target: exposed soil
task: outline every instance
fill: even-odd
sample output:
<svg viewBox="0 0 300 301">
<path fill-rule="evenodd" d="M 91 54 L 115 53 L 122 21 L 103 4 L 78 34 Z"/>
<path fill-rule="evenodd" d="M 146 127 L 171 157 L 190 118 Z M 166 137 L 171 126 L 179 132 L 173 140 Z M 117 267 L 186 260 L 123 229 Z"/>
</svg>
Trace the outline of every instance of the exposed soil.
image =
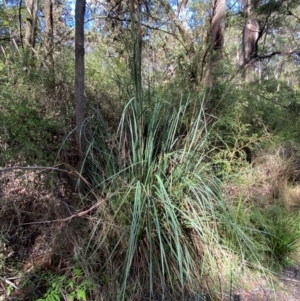
<svg viewBox="0 0 300 301">
<path fill-rule="evenodd" d="M 235 296 L 231 299 L 234 301 L 300 301 L 300 265 L 295 264 L 295 266 L 287 268 L 276 277 L 273 289 L 270 284 L 263 280 L 254 282 L 248 284 L 247 289 L 240 290 L 235 292 Z"/>
<path fill-rule="evenodd" d="M 299 264 L 285 270 L 280 276 L 280 280 L 285 284 L 286 288 L 287 297 L 281 300 L 294 301 L 299 301 L 300 299 L 300 264 Z"/>
</svg>

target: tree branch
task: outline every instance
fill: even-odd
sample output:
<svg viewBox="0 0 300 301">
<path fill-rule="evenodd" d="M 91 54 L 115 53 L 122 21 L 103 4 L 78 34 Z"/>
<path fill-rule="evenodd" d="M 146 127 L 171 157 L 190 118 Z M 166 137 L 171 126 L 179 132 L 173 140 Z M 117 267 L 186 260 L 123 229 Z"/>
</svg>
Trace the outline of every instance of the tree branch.
<svg viewBox="0 0 300 301">
<path fill-rule="evenodd" d="M 288 11 L 288 15 L 290 15 L 294 17 L 300 22 L 300 17 L 299 17 L 293 13 L 289 8 Z"/>
<path fill-rule="evenodd" d="M 257 54 L 256 59 L 261 60 L 270 58 L 276 55 L 282 55 L 289 56 L 293 54 L 295 54 L 299 56 L 300 58 L 300 49 L 294 49 L 290 51 L 275 51 L 269 54 L 263 55 L 258 55 Z"/>
<path fill-rule="evenodd" d="M 141 26 L 148 28 L 148 29 L 160 31 L 171 35 L 175 37 L 176 38 L 174 35 L 174 34 L 171 33 L 166 30 L 162 29 L 159 27 L 154 27 L 152 26 L 141 22 Z M 109 17 L 109 19 L 118 20 L 116 21 L 124 22 L 128 22 L 128 23 L 132 22 L 131 18 L 125 18 L 113 17 Z M 90 18 L 89 21 L 90 21 L 94 18 Z M 103 18 L 105 19 L 108 17 Z"/>
<path fill-rule="evenodd" d="M 166 13 L 174 23 L 177 28 L 184 43 L 182 43 L 188 53 L 193 53 L 195 52 L 194 45 L 192 39 L 190 35 L 182 25 L 181 23 L 174 12 L 172 7 L 168 1 L 163 1 L 161 0 L 160 2 L 164 9 Z"/>
<path fill-rule="evenodd" d="M 88 209 L 84 211 L 79 212 L 71 215 L 71 216 L 65 218 L 52 220 L 48 220 L 33 222 L 24 223 L 20 224 L 20 226 L 29 225 L 40 224 L 58 222 L 68 222 L 72 220 L 73 218 L 77 217 L 81 217 L 87 214 L 100 206 L 106 199 L 102 199 Z"/>
</svg>

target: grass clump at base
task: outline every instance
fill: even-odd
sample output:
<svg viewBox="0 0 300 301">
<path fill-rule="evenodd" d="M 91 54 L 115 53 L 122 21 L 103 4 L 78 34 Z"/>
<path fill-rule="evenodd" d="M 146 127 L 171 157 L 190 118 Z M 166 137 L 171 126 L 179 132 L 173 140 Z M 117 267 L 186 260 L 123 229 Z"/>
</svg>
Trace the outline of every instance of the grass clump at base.
<svg viewBox="0 0 300 301">
<path fill-rule="evenodd" d="M 267 210 L 254 210 L 254 215 L 256 218 L 255 223 L 257 223 L 256 227 L 261 230 L 267 245 L 270 251 L 269 258 L 270 262 L 269 265 L 279 268 L 291 264 L 292 259 L 291 255 L 299 250 L 300 244 L 300 218 L 299 214 L 287 211 L 282 205 L 276 205 Z"/>
<path fill-rule="evenodd" d="M 298 156 L 294 149 L 292 155 L 282 155 L 283 150 L 290 150 L 285 146 L 273 147 L 258 151 L 254 158 L 253 164 L 243 168 L 240 172 L 229 178 L 223 183 L 223 191 L 226 196 L 228 207 L 232 216 L 236 222 L 255 243 L 260 251 L 259 259 L 262 264 L 270 269 L 277 271 L 288 265 L 297 262 L 296 255 L 300 248 L 300 233 L 299 200 L 298 196 L 299 192 L 299 184 L 295 172 L 295 168 Z M 231 234 L 228 230 L 226 234 L 229 240 L 233 240 L 232 245 L 236 245 L 236 240 L 235 233 Z M 296 163 L 291 165 L 291 161 Z"/>
<path fill-rule="evenodd" d="M 264 207 L 253 204 L 243 204 L 242 199 L 237 202 L 239 203 L 231 202 L 229 209 L 238 228 L 242 229 L 245 236 L 241 242 L 239 242 L 240 236 L 235 232 L 226 228 L 224 235 L 225 239 L 230 243 L 230 247 L 236 250 L 237 254 L 241 251 L 239 248 L 239 243 L 246 245 L 248 240 L 252 241 L 259 252 L 257 253 L 258 257 L 254 259 L 259 262 L 265 267 L 275 271 L 284 267 L 292 262 L 293 255 L 299 250 L 300 242 L 300 219 L 299 214 L 289 211 L 280 204 L 274 204 Z M 250 259 L 252 255 L 246 250 L 246 253 Z"/>
</svg>

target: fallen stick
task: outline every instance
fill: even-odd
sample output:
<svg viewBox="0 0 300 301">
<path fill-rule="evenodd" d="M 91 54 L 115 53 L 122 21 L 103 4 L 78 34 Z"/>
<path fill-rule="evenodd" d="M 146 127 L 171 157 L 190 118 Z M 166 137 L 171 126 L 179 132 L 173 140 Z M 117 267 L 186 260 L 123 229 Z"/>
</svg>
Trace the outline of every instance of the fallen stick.
<svg viewBox="0 0 300 301">
<path fill-rule="evenodd" d="M 296 283 L 300 283 L 300 280 L 290 278 L 280 277 L 279 279 L 284 281 L 288 281 Z"/>
<path fill-rule="evenodd" d="M 1 280 L 5 282 L 5 283 L 14 287 L 15 289 L 19 290 L 19 289 L 13 282 L 8 279 L 4 277 L 0 277 Z"/>
<path fill-rule="evenodd" d="M 41 224 L 46 223 L 51 223 L 49 224 L 56 222 L 68 222 L 74 218 L 77 217 L 81 217 L 87 214 L 101 205 L 105 200 L 106 199 L 102 199 L 88 209 L 84 211 L 79 212 L 71 215 L 71 216 L 65 218 L 52 220 L 48 220 L 33 222 L 24 223 L 20 224 L 20 226 L 27 225 Z"/>
</svg>

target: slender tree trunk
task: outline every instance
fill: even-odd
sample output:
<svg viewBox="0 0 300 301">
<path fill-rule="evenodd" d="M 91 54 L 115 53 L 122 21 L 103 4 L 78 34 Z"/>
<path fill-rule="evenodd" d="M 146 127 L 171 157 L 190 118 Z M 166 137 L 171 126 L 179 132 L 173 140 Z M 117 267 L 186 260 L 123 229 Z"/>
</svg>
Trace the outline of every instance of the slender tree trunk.
<svg viewBox="0 0 300 301">
<path fill-rule="evenodd" d="M 169 1 L 160 0 L 160 2 L 163 7 L 168 18 L 172 20 L 179 33 L 182 40 L 182 44 L 183 44 L 186 51 L 186 56 L 191 60 L 190 79 L 191 83 L 197 85 L 201 81 L 202 77 L 199 76 L 199 64 L 198 59 L 196 56 L 196 50 L 195 50 L 193 38 L 188 28 L 187 20 L 184 21 L 185 10 L 188 0 L 181 0 L 177 7 L 177 15 L 174 11 L 172 6 Z M 182 13 L 183 23 L 178 18 L 180 12 Z M 170 31 L 173 31 L 175 35 L 175 30 L 170 29 Z"/>
<path fill-rule="evenodd" d="M 141 0 L 131 0 L 131 5 L 130 10 L 131 18 L 135 21 L 131 23 L 132 27 L 133 54 L 133 60 L 132 69 L 133 79 L 135 84 L 136 94 L 136 99 L 139 104 L 140 108 L 139 107 L 141 113 L 142 109 L 142 74 L 141 70 L 142 60 L 142 39 L 141 16 Z"/>
<path fill-rule="evenodd" d="M 242 67 L 246 66 L 250 70 L 255 70 L 255 61 L 254 59 L 257 54 L 257 45 L 259 34 L 259 24 L 253 15 L 253 5 L 252 0 L 244 0 L 243 3 L 244 7 L 243 10 L 247 17 L 245 23 L 243 30 L 242 39 L 242 47 L 240 56 L 239 61 L 239 65 Z"/>
<path fill-rule="evenodd" d="M 217 51 L 220 52 L 223 50 L 224 42 L 225 27 L 226 15 L 226 0 L 214 0 L 213 8 L 213 12 L 211 22 L 211 38 L 212 48 Z"/>
<path fill-rule="evenodd" d="M 44 4 L 43 8 L 45 20 L 45 34 L 44 38 L 45 56 L 45 65 L 47 69 L 48 74 L 48 78 L 46 82 L 46 88 L 50 99 L 54 100 L 56 98 L 55 79 L 54 59 L 53 55 L 54 39 L 53 14 L 53 0 L 44 0 Z M 53 100 L 51 103 L 54 104 Z"/>
<path fill-rule="evenodd" d="M 211 17 L 209 49 L 213 49 L 210 56 L 206 76 L 206 82 L 208 87 L 213 87 L 215 80 L 214 76 L 216 64 L 221 58 L 224 45 L 225 28 L 226 16 L 226 0 L 214 0 L 213 5 L 212 15 Z"/>
<path fill-rule="evenodd" d="M 76 0 L 75 13 L 75 89 L 76 111 L 76 139 L 79 152 L 82 157 L 86 149 L 87 145 L 85 125 L 86 115 L 86 109 L 85 86 L 85 82 L 84 59 L 85 52 L 84 39 L 84 21 L 86 2 L 85 0 Z"/>
<path fill-rule="evenodd" d="M 37 24 L 37 7 L 38 3 L 37 0 L 25 0 L 26 8 L 27 12 L 26 13 L 26 25 L 24 41 L 25 43 L 25 47 L 34 49 L 35 47 L 36 34 Z"/>
<path fill-rule="evenodd" d="M 35 47 L 36 40 L 37 26 L 37 12 L 38 0 L 25 0 L 26 8 L 26 23 L 24 41 L 24 63 L 26 67 L 34 67 L 35 63 L 34 51 Z"/>
<path fill-rule="evenodd" d="M 24 49 L 23 41 L 22 26 L 22 0 L 19 0 L 19 5 L 18 9 L 19 13 L 19 32 L 21 44 L 22 49 Z"/>
<path fill-rule="evenodd" d="M 178 3 L 177 10 L 177 16 L 178 18 L 181 12 L 182 22 L 182 24 L 183 28 L 187 31 L 189 30 L 189 26 L 187 20 L 186 10 L 186 6 L 188 2 L 188 0 L 182 0 Z"/>
<path fill-rule="evenodd" d="M 175 14 L 171 5 L 168 1 L 160 0 L 161 5 L 163 6 L 166 14 L 174 23 L 179 33 L 184 44 L 186 50 L 188 54 L 192 53 L 193 55 L 195 52 L 195 51 L 192 37 L 188 31 L 184 28 L 183 24 L 179 21 L 177 16 L 176 13 Z M 182 0 L 184 1 L 186 0 Z"/>
<path fill-rule="evenodd" d="M 45 26 L 45 38 L 44 42 L 45 48 L 46 60 L 48 69 L 51 74 L 54 72 L 54 68 L 53 49 L 54 38 L 53 31 L 53 5 L 52 0 L 44 0 L 44 6 Z"/>
</svg>

